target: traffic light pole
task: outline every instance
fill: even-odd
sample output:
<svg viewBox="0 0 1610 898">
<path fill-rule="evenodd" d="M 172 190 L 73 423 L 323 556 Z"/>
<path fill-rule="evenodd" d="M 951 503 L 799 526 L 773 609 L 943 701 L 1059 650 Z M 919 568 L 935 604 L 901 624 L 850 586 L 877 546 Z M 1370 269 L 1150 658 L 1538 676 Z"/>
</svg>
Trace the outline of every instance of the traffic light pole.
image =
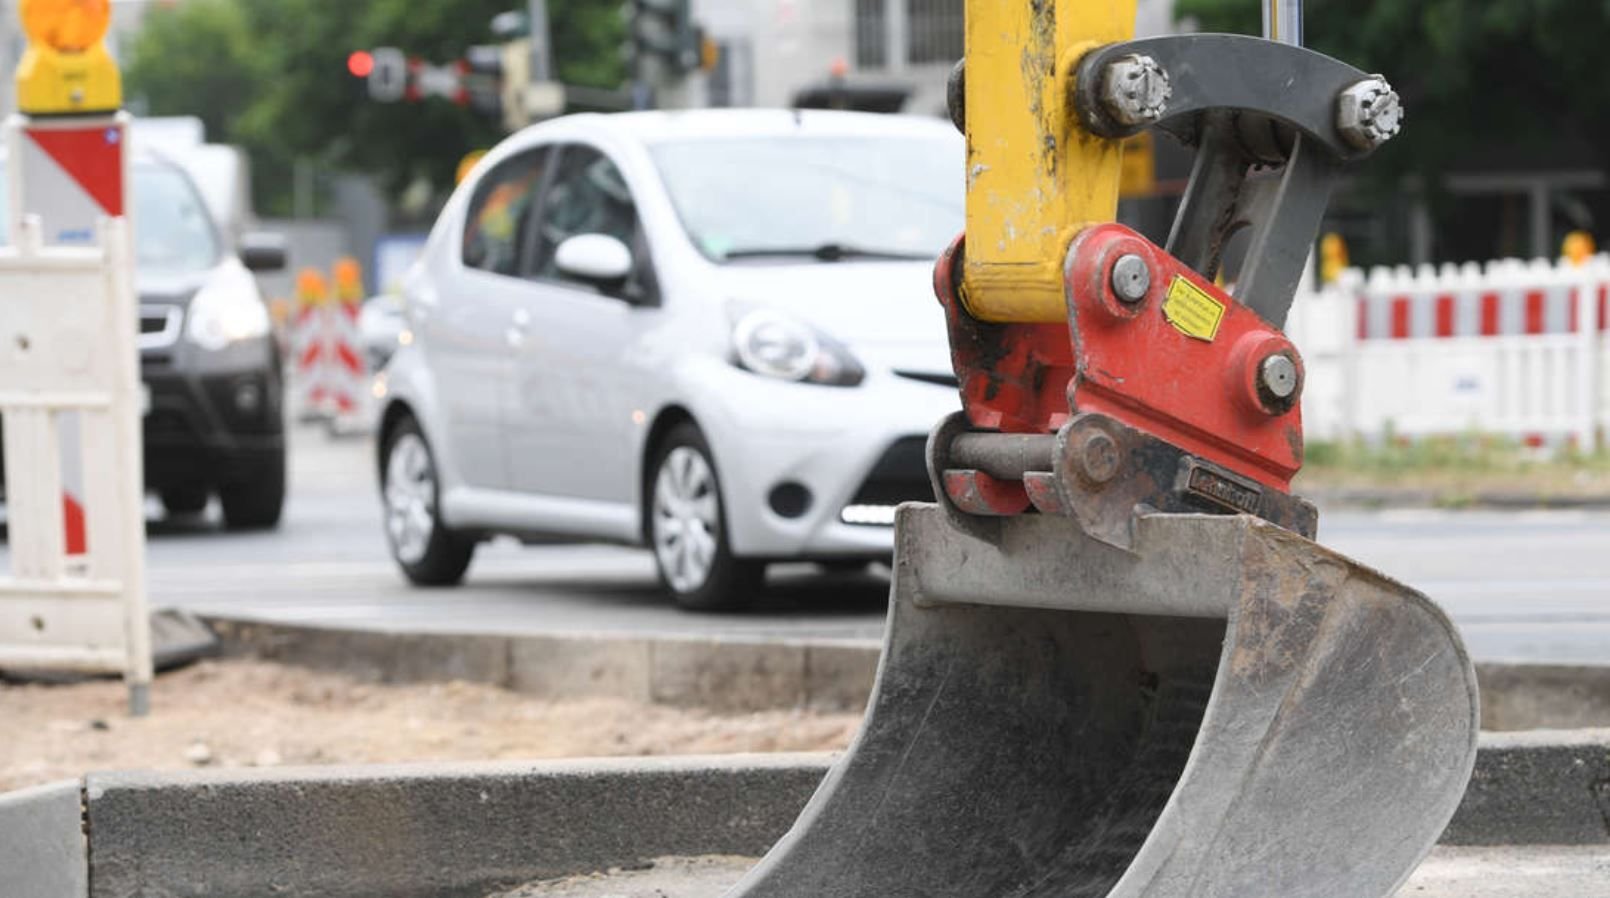
<svg viewBox="0 0 1610 898">
<path fill-rule="evenodd" d="M 528 24 L 531 47 L 530 80 L 532 84 L 538 84 L 554 80 L 551 49 L 551 35 L 546 0 L 528 0 Z"/>
</svg>

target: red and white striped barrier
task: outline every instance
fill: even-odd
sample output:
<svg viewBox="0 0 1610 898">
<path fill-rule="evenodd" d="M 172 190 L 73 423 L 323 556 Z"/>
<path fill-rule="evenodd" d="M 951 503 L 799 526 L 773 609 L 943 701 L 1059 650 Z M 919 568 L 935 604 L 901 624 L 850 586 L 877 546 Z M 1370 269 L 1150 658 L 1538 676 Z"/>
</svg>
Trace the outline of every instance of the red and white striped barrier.
<svg viewBox="0 0 1610 898">
<path fill-rule="evenodd" d="M 299 420 L 322 420 L 338 433 L 361 433 L 369 430 L 372 402 L 370 373 L 363 353 L 359 323 L 362 298 L 361 278 L 352 260 L 344 260 L 336 266 L 334 291 L 322 273 L 312 269 L 303 271 L 297 279 L 297 302 L 290 321 L 290 347 L 293 377 L 292 392 Z"/>
<path fill-rule="evenodd" d="M 1579 264 L 1501 260 L 1484 265 L 1375 269 L 1366 276 L 1353 269 L 1319 292 L 1306 291 L 1297 296 L 1288 330 L 1304 353 L 1308 374 L 1303 413 L 1308 432 L 1318 438 L 1379 437 L 1389 432 L 1406 436 L 1476 432 L 1506 435 L 1536 446 L 1572 444 L 1588 450 L 1598 444 L 1610 413 L 1610 383 L 1606 382 L 1607 306 L 1610 302 L 1610 257 L 1598 256 Z"/>
</svg>

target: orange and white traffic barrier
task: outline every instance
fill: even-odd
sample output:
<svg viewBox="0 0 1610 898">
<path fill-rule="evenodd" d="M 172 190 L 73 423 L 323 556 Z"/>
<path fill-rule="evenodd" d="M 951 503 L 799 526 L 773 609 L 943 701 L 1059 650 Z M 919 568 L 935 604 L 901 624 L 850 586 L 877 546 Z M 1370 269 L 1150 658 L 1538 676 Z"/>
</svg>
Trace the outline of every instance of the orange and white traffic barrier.
<svg viewBox="0 0 1610 898">
<path fill-rule="evenodd" d="M 369 428 L 370 408 L 370 374 L 363 349 L 359 323 L 364 295 L 361 265 L 351 257 L 343 257 L 333 266 L 334 300 L 329 309 L 325 361 L 327 371 L 326 392 L 331 410 L 331 427 L 339 432 L 350 433 L 366 432 Z"/>
<path fill-rule="evenodd" d="M 322 273 L 312 267 L 300 271 L 296 279 L 295 301 L 290 320 L 289 339 L 291 360 L 292 404 L 297 419 L 306 421 L 327 418 L 329 413 L 326 366 L 326 320 L 329 302 L 329 286 Z"/>
</svg>

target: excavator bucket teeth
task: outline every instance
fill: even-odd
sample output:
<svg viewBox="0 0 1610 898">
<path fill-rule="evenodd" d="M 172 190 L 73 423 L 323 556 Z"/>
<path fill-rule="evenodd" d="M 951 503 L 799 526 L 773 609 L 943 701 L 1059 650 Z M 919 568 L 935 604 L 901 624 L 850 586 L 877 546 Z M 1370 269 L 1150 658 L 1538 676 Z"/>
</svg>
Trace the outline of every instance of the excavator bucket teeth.
<svg viewBox="0 0 1610 898">
<path fill-rule="evenodd" d="M 1137 518 L 1132 552 L 1090 539 L 1069 519 L 1043 514 L 1003 519 L 994 539 L 963 533 L 935 506 L 907 505 L 899 511 L 891 610 L 878 680 L 862 731 L 787 834 L 728 898 L 1189 896 L 1387 896 L 1397 888 L 1432 846 L 1461 798 L 1474 762 L 1479 710 L 1473 668 L 1449 619 L 1423 595 L 1292 533 L 1250 517 L 1160 514 Z"/>
</svg>

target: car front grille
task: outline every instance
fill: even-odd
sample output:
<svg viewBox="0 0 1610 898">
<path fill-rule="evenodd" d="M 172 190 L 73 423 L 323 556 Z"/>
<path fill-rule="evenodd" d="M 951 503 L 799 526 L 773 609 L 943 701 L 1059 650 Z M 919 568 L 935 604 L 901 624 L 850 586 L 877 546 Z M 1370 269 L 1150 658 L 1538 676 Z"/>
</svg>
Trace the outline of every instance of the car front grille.
<svg viewBox="0 0 1610 898">
<path fill-rule="evenodd" d="M 895 506 L 908 501 L 933 502 L 934 497 L 926 466 L 926 437 L 913 436 L 896 440 L 879 458 L 851 500 L 839 513 L 842 523 L 867 526 L 892 526 Z"/>
</svg>

